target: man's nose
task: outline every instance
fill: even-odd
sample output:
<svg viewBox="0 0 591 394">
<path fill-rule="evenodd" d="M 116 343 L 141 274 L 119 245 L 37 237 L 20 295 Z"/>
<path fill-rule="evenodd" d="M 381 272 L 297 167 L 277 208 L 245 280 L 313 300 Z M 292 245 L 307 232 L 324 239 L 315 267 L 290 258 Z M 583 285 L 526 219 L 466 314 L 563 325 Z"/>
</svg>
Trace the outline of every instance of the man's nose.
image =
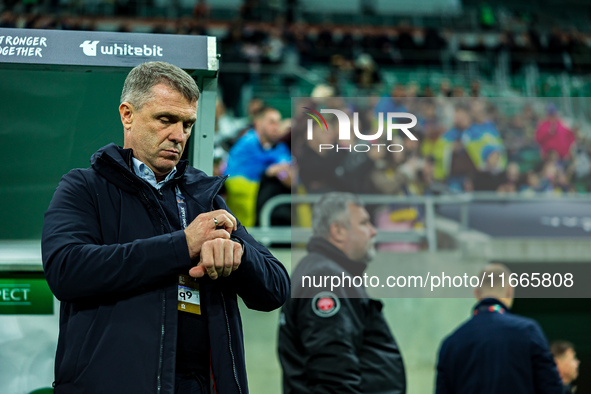
<svg viewBox="0 0 591 394">
<path fill-rule="evenodd" d="M 177 143 L 180 143 L 184 141 L 187 137 L 186 133 L 184 131 L 184 126 L 182 122 L 177 122 L 173 127 L 170 134 L 168 139 Z"/>
<path fill-rule="evenodd" d="M 372 238 L 376 236 L 377 235 L 377 231 L 376 227 L 372 224 L 370 224 L 371 230 L 370 228 L 371 232 L 371 234 L 370 232 Z"/>
</svg>

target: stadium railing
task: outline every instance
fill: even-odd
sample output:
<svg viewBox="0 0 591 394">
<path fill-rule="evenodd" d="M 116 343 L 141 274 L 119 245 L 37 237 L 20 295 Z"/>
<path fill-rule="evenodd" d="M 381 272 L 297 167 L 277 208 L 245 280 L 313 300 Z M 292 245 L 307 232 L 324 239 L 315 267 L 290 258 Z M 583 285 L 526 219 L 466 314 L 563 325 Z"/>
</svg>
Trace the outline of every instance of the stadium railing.
<svg viewBox="0 0 591 394">
<path fill-rule="evenodd" d="M 409 242 L 418 243 L 426 241 L 429 252 L 437 252 L 436 207 L 440 205 L 459 205 L 459 218 L 460 228 L 463 232 L 469 229 L 469 207 L 472 202 L 492 202 L 496 203 L 514 201 L 524 202 L 531 201 L 545 201 L 550 200 L 591 202 L 591 193 L 558 195 L 552 194 L 500 194 L 493 192 L 476 192 L 472 193 L 453 194 L 434 196 L 403 196 L 371 195 L 363 194 L 357 196 L 365 205 L 388 205 L 392 204 L 414 206 L 421 206 L 424 210 L 424 227 L 412 229 L 408 231 L 401 231 L 386 229 L 379 229 L 376 239 L 377 242 Z M 289 244 L 306 243 L 312 234 L 311 227 L 289 226 L 271 226 L 271 215 L 274 209 L 281 205 L 290 204 L 313 204 L 321 198 L 322 194 L 310 194 L 308 195 L 281 195 L 273 197 L 266 202 L 261 210 L 259 218 L 260 226 L 249 228 L 248 232 L 260 242 L 266 245 L 277 244 Z"/>
</svg>

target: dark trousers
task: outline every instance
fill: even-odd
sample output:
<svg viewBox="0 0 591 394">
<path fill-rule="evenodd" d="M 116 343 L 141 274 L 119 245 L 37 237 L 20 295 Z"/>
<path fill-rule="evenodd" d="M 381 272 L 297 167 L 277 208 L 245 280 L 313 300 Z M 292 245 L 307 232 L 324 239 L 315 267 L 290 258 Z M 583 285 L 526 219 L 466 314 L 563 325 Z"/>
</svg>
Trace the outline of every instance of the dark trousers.
<svg viewBox="0 0 591 394">
<path fill-rule="evenodd" d="M 209 381 L 205 381 L 202 377 L 194 373 L 177 373 L 175 376 L 175 394 L 210 394 L 209 385 Z"/>
</svg>

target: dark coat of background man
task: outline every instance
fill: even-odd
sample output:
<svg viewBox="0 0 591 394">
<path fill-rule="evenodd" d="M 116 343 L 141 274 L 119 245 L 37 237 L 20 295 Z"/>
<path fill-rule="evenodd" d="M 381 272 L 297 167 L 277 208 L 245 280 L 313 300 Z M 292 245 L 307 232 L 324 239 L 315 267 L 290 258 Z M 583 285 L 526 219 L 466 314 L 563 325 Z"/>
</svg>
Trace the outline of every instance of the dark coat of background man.
<svg viewBox="0 0 591 394">
<path fill-rule="evenodd" d="M 533 320 L 515 315 L 510 312 L 513 301 L 513 288 L 508 285 L 508 279 L 511 272 L 503 264 L 489 264 L 479 276 L 484 274 L 487 279 L 481 288 L 476 288 L 475 293 L 478 302 L 474 308 L 472 318 L 461 326 L 443 341 L 440 349 L 437 370 L 436 394 L 507 394 L 511 393 L 528 394 L 562 394 L 562 385 L 546 340 L 540 326 Z M 505 275 L 504 288 L 499 277 L 501 273 Z M 491 287 L 490 273 L 494 279 Z"/>
<path fill-rule="evenodd" d="M 297 266 L 292 274 L 293 297 L 287 301 L 281 312 L 278 346 L 279 357 L 283 371 L 283 389 L 286 394 L 332 393 L 397 394 L 406 392 L 405 372 L 402 358 L 396 342 L 382 313 L 382 302 L 369 298 L 364 287 L 355 288 L 321 289 L 303 284 L 303 276 L 322 277 L 327 275 L 341 277 L 361 276 L 375 253 L 375 240 L 376 231 L 365 208 L 354 195 L 347 193 L 330 193 L 323 196 L 313 209 L 313 227 L 314 235 L 307 247 L 309 253 Z"/>
<path fill-rule="evenodd" d="M 134 67 L 125 81 L 119 109 L 124 129 L 124 148 L 111 144 L 100 149 L 91 157 L 91 168 L 73 170 L 63 177 L 45 215 L 42 244 L 44 271 L 51 290 L 61 302 L 59 336 L 55 368 L 55 393 L 141 394 L 208 393 L 213 386 L 217 393 L 248 393 L 242 332 L 237 300 L 239 295 L 249 308 L 267 312 L 280 307 L 289 295 L 290 284 L 286 269 L 238 223 L 218 193 L 225 179 L 208 176 L 180 159 L 195 122 L 199 91 L 193 79 L 178 67 L 162 62 L 150 62 Z"/>
<path fill-rule="evenodd" d="M 562 381 L 564 390 L 564 394 L 572 394 L 576 392 L 576 387 L 572 385 L 578 376 L 578 370 L 580 362 L 577 357 L 573 344 L 567 341 L 562 340 L 558 340 L 550 343 L 550 349 L 556 363 L 558 372 Z"/>
</svg>

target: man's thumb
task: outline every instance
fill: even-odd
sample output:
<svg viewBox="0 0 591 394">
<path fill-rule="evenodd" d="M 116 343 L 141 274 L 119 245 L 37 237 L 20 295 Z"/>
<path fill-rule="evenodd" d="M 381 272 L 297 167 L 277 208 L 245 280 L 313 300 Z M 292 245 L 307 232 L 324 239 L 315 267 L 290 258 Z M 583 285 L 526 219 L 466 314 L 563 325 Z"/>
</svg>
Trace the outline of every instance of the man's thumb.
<svg viewBox="0 0 591 394">
<path fill-rule="evenodd" d="M 198 265 L 190 269 L 189 274 L 191 277 L 200 278 L 204 276 L 206 274 L 206 270 L 200 265 Z"/>
</svg>

